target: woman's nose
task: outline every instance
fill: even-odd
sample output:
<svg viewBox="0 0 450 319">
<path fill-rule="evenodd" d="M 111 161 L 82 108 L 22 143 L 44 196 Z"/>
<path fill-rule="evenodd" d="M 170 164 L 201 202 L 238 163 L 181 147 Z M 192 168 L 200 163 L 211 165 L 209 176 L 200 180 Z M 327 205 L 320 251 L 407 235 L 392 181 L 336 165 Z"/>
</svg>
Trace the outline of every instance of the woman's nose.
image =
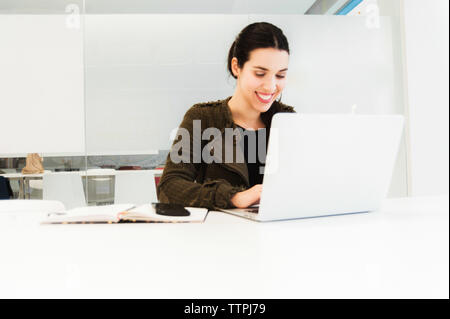
<svg viewBox="0 0 450 319">
<path fill-rule="evenodd" d="M 269 92 L 271 93 L 275 92 L 276 88 L 276 82 L 274 78 L 269 78 L 264 82 L 264 86 L 263 87 L 265 91 L 265 92 Z"/>
</svg>

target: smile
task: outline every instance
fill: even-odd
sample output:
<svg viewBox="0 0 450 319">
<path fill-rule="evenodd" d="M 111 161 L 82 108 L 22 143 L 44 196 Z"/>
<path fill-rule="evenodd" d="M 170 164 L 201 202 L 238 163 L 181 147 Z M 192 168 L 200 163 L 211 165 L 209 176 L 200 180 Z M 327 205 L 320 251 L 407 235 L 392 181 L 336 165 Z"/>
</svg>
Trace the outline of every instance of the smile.
<svg viewBox="0 0 450 319">
<path fill-rule="evenodd" d="M 270 102 L 272 98 L 275 95 L 273 94 L 269 94 L 269 95 L 258 93 L 260 92 L 255 92 L 255 93 L 258 98 L 262 103 L 266 103 Z"/>
</svg>

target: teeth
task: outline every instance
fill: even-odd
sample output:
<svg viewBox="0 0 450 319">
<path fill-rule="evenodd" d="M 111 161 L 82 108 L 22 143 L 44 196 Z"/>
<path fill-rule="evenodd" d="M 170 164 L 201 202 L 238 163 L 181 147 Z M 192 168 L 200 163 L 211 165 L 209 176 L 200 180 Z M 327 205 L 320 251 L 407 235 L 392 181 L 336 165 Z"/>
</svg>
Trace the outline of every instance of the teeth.
<svg viewBox="0 0 450 319">
<path fill-rule="evenodd" d="M 270 99 L 272 95 L 263 95 L 257 92 L 257 94 L 261 99 L 266 100 Z"/>
</svg>

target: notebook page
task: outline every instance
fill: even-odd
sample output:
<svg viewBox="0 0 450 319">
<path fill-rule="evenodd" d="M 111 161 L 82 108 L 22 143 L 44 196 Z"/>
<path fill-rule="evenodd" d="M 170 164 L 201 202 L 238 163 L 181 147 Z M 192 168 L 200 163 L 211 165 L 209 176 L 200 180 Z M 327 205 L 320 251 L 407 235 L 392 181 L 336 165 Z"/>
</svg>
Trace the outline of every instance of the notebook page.
<svg viewBox="0 0 450 319">
<path fill-rule="evenodd" d="M 119 213 L 130 209 L 135 206 L 132 204 L 116 204 L 112 205 L 92 206 L 75 208 L 62 213 L 54 213 L 49 214 L 48 218 L 43 223 L 52 223 L 75 222 L 119 222 Z"/>
</svg>

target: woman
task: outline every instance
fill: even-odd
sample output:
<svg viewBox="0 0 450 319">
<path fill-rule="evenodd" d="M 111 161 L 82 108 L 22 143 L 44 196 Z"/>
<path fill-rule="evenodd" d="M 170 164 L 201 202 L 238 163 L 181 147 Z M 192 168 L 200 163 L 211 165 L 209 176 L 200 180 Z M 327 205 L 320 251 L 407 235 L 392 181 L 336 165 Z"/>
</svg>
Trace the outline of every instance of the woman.
<svg viewBox="0 0 450 319">
<path fill-rule="evenodd" d="M 280 29 L 269 23 L 261 22 L 248 25 L 239 34 L 230 48 L 228 56 L 228 71 L 238 81 L 233 96 L 214 102 L 196 104 L 187 111 L 178 132 L 186 132 L 189 138 L 188 156 L 181 161 L 175 160 L 173 154 L 180 154 L 175 145 L 181 141 L 176 139 L 169 155 L 157 190 L 160 202 L 182 204 L 183 206 L 206 207 L 211 209 L 236 207 L 243 208 L 259 203 L 262 186 L 263 169 L 265 160 L 265 147 L 270 127 L 272 116 L 279 112 L 295 112 L 292 107 L 285 105 L 278 100 L 285 86 L 288 67 L 289 53 L 288 41 Z M 206 141 L 199 139 L 199 133 L 195 136 L 195 130 L 199 129 L 204 133 L 207 128 L 216 128 L 222 135 L 230 130 L 241 130 L 238 136 L 238 142 L 225 138 L 224 150 L 231 145 L 232 155 L 232 161 L 225 161 L 221 155 L 215 163 L 205 159 L 205 155 L 209 155 L 205 148 Z M 239 152 L 243 152 L 246 162 L 237 160 Z M 255 154 L 259 155 L 258 150 L 264 149 L 264 154 L 255 160 Z M 201 161 L 195 150 L 203 149 Z"/>
</svg>

